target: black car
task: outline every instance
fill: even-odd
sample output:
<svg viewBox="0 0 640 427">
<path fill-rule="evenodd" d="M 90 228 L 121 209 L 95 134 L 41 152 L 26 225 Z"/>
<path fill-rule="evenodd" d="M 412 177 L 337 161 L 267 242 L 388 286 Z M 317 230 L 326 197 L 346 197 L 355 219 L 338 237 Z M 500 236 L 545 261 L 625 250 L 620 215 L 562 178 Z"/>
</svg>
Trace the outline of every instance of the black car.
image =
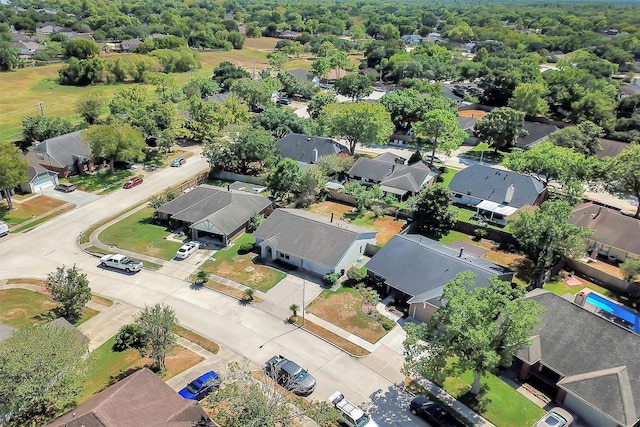
<svg viewBox="0 0 640 427">
<path fill-rule="evenodd" d="M 411 413 L 419 416 L 436 426 L 441 427 L 464 427 L 465 425 L 452 416 L 443 406 L 438 403 L 429 400 L 423 396 L 416 396 L 411 402 L 409 408 Z"/>
</svg>

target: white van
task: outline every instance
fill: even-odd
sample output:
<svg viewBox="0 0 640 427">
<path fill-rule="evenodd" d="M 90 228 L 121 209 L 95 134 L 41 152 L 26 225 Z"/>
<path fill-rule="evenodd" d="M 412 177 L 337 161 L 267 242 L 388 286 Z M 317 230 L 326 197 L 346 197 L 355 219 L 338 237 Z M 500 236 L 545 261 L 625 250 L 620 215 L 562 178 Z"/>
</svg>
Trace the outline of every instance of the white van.
<svg viewBox="0 0 640 427">
<path fill-rule="evenodd" d="M 9 227 L 7 223 L 3 221 L 0 221 L 0 237 L 3 236 L 7 235 L 9 232 Z"/>
</svg>

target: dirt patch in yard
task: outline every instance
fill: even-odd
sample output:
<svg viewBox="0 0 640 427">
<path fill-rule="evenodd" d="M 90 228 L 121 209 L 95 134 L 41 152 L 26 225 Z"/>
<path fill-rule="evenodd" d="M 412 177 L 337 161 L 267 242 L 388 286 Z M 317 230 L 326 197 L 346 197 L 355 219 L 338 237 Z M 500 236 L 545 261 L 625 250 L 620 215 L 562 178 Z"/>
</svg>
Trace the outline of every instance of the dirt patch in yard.
<svg viewBox="0 0 640 427">
<path fill-rule="evenodd" d="M 357 291 L 336 293 L 330 292 L 324 292 L 306 309 L 311 313 L 355 335 L 372 343 L 375 343 L 383 337 L 386 333 L 383 327 L 376 321 L 366 316 L 362 311 L 363 297 Z"/>
<path fill-rule="evenodd" d="M 325 201 L 325 202 L 313 204 L 307 210 L 310 212 L 330 218 L 332 212 L 334 214 L 334 218 L 339 219 L 344 215 L 348 213 L 352 213 L 353 207 L 348 205 L 330 201 Z"/>
<path fill-rule="evenodd" d="M 459 111 L 459 115 L 460 117 L 464 117 L 475 118 L 479 120 L 483 118 L 487 113 L 486 111 L 478 110 L 465 110 L 463 111 Z"/>
<path fill-rule="evenodd" d="M 67 202 L 46 196 L 39 196 L 22 203 L 13 203 L 14 210 L 8 211 L 6 202 L 3 202 L 0 206 L 0 218 L 11 224 L 18 224 L 39 215 L 43 214 L 63 205 L 67 203 Z"/>
</svg>

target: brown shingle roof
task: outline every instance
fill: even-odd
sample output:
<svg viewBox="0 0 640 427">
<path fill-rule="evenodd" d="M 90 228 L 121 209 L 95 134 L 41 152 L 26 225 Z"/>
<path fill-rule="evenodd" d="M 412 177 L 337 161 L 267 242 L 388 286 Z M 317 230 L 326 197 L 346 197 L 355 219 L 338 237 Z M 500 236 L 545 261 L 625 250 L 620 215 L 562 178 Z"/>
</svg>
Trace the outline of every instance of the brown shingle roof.
<svg viewBox="0 0 640 427">
<path fill-rule="evenodd" d="M 196 401 L 184 399 L 180 396 L 147 368 L 143 368 L 101 392 L 89 400 L 81 404 L 71 411 L 46 425 L 46 427 L 132 427 L 165 426 L 169 427 L 216 426 L 208 417 L 204 411 Z"/>
</svg>

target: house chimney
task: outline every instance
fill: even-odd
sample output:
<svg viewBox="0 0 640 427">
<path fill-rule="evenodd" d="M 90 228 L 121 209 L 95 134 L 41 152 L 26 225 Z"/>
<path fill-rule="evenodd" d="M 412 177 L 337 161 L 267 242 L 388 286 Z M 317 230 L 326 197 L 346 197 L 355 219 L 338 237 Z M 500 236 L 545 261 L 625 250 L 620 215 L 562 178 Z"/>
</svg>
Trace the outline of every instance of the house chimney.
<svg viewBox="0 0 640 427">
<path fill-rule="evenodd" d="M 331 212 L 330 221 L 332 223 L 333 223 L 334 217 L 334 212 Z"/>
<path fill-rule="evenodd" d="M 464 249 L 465 248 L 461 247 L 459 253 L 458 257 L 462 257 Z"/>
<path fill-rule="evenodd" d="M 600 215 L 602 210 L 602 206 L 600 206 L 597 212 L 593 217 L 593 219 L 595 219 Z"/>
<path fill-rule="evenodd" d="M 512 184 L 507 188 L 504 200 L 505 205 L 510 203 L 512 199 L 514 194 L 515 188 L 513 184 Z"/>
<path fill-rule="evenodd" d="M 312 153 L 312 163 L 316 163 L 318 159 L 318 151 L 316 147 L 314 147 Z"/>
</svg>

